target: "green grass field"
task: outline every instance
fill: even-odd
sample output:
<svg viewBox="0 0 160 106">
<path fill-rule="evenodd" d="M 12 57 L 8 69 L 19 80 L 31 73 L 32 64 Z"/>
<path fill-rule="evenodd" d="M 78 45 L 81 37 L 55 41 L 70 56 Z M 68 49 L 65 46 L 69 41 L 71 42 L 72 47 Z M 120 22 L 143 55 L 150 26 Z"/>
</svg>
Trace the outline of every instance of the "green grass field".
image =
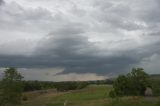
<svg viewBox="0 0 160 106">
<path fill-rule="evenodd" d="M 108 94 L 109 92 L 112 88 L 112 86 L 108 85 L 91 85 L 81 90 L 72 91 L 66 92 L 57 92 L 53 90 L 49 90 L 46 92 L 41 92 L 43 91 L 25 93 L 24 96 L 25 94 L 28 98 L 28 100 L 23 102 L 22 102 L 21 106 L 63 106 L 64 102 L 67 101 L 68 106 L 160 106 L 160 102 L 158 105 L 158 100 L 157 98 L 153 98 L 135 97 L 125 97 L 116 99 L 112 99 L 108 97 Z"/>
</svg>

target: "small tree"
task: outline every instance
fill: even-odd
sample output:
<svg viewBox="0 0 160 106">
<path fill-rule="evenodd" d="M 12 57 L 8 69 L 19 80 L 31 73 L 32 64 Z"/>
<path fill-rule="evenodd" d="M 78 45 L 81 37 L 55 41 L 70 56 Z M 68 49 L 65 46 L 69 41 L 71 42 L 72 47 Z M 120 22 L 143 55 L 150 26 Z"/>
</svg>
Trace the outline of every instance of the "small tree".
<svg viewBox="0 0 160 106">
<path fill-rule="evenodd" d="M 129 82 L 129 86 L 132 91 L 131 94 L 134 95 L 144 95 L 144 93 L 147 87 L 150 87 L 151 85 L 150 79 L 148 74 L 144 72 L 144 69 L 142 68 L 133 68 L 131 72 L 132 73 L 127 74 L 127 75 Z"/>
<path fill-rule="evenodd" d="M 119 76 L 114 83 L 113 86 L 115 93 L 120 96 L 127 95 L 128 89 L 128 80 L 126 76 L 124 75 L 119 75 Z"/>
<path fill-rule="evenodd" d="M 114 90 L 111 90 L 109 93 L 109 97 L 114 98 L 116 97 L 116 94 Z"/>
<path fill-rule="evenodd" d="M 19 74 L 15 68 L 9 68 L 5 70 L 3 78 L 1 82 L 1 92 L 0 105 L 7 106 L 16 104 L 20 104 L 22 94 L 23 90 L 23 85 L 22 81 L 21 81 L 23 77 L 22 77 L 20 73 Z"/>
</svg>

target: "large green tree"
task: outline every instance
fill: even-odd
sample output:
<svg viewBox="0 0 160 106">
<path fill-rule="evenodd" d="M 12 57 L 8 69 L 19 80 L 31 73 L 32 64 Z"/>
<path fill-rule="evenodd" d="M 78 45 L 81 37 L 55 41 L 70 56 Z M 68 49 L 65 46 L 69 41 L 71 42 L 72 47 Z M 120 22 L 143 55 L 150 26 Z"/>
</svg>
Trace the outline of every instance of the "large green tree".
<svg viewBox="0 0 160 106">
<path fill-rule="evenodd" d="M 1 82 L 1 86 L 0 90 L 1 89 L 0 93 L 1 91 L 0 100 L 0 105 L 4 106 L 8 106 L 16 104 L 20 104 L 22 94 L 23 90 L 23 85 L 22 80 L 23 76 L 19 73 L 17 71 L 15 68 L 7 68 L 4 72 L 3 78 Z"/>
<path fill-rule="evenodd" d="M 133 68 L 131 72 L 126 75 L 120 75 L 115 81 L 113 85 L 114 90 L 116 94 L 120 96 L 127 95 L 144 95 L 144 93 L 147 87 L 151 87 L 150 79 L 148 74 L 144 72 L 145 71 L 141 68 Z"/>
</svg>

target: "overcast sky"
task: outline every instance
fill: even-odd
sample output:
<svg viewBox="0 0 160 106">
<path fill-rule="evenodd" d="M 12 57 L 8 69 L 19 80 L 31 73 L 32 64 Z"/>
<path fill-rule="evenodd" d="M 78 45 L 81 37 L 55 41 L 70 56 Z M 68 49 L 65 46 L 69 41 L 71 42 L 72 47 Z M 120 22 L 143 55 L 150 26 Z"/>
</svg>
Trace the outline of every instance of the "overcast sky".
<svg viewBox="0 0 160 106">
<path fill-rule="evenodd" d="M 36 80 L 49 80 L 53 81 L 70 80 L 86 80 L 103 79 L 128 72 L 133 67 L 143 67 L 145 71 L 151 74 L 155 74 L 160 73 L 160 4 L 160 0 L 0 0 L 0 70 L 4 70 L 4 67 L 17 67 L 20 72 L 24 75 L 25 79 Z"/>
</svg>

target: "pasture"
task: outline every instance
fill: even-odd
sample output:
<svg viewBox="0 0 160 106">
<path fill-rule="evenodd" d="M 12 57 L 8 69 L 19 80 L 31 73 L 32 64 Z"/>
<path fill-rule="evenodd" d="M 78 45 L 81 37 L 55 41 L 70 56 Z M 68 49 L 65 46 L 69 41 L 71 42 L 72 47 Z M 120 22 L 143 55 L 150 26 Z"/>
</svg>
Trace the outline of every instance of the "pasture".
<svg viewBox="0 0 160 106">
<path fill-rule="evenodd" d="M 67 104 L 67 106 L 160 106 L 160 103 L 158 97 L 156 98 L 135 97 L 125 97 L 117 98 L 113 99 L 108 96 L 110 90 L 112 90 L 112 86 L 110 85 L 89 85 L 89 86 L 83 89 L 79 90 L 64 92 L 58 92 L 54 90 L 40 91 L 29 92 L 22 94 L 25 95 L 28 99 L 28 100 L 22 102 L 21 106 L 64 106 L 64 102 L 68 103 Z"/>
</svg>

